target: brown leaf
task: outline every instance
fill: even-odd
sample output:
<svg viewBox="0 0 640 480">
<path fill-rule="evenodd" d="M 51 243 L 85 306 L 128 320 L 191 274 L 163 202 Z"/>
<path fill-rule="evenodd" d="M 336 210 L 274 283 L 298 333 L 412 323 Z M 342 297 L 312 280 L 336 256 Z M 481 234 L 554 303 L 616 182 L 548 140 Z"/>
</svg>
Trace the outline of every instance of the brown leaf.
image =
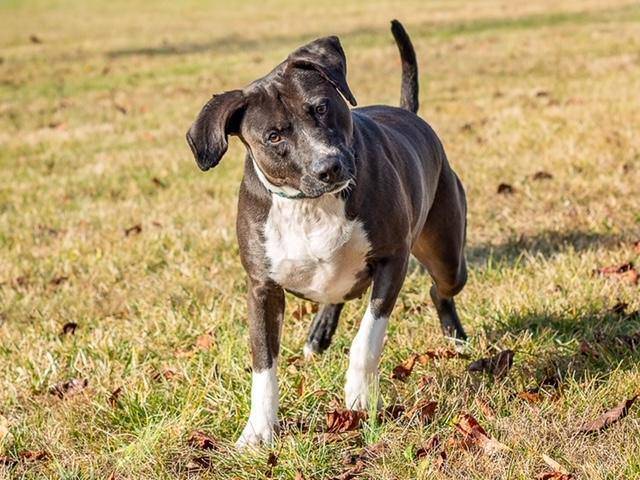
<svg viewBox="0 0 640 480">
<path fill-rule="evenodd" d="M 537 391 L 533 391 L 538 389 L 531 389 L 529 390 L 528 390 L 517 393 L 517 397 L 529 403 L 538 403 L 542 401 L 542 397 L 540 393 Z"/>
<path fill-rule="evenodd" d="M 434 419 L 437 408 L 437 402 L 426 399 L 422 399 L 415 404 L 407 414 L 410 418 L 417 417 L 423 425 L 425 425 L 430 422 Z"/>
<path fill-rule="evenodd" d="M 640 275 L 635 268 L 634 264 L 631 261 L 623 264 L 605 267 L 594 270 L 594 273 L 606 277 L 616 278 L 637 285 L 640 279 Z"/>
<path fill-rule="evenodd" d="M 214 344 L 214 338 L 212 334 L 208 333 L 204 333 L 196 338 L 195 346 L 199 349 L 205 351 L 211 349 Z"/>
<path fill-rule="evenodd" d="M 537 171 L 533 176 L 533 180 L 539 181 L 542 180 L 548 180 L 553 178 L 552 174 L 546 171 Z"/>
<path fill-rule="evenodd" d="M 153 377 L 154 380 L 157 381 L 164 379 L 164 380 L 171 381 L 172 380 L 178 375 L 176 371 L 170 368 L 166 368 L 162 370 L 157 372 Z"/>
<path fill-rule="evenodd" d="M 217 450 L 219 447 L 218 442 L 213 438 L 202 431 L 197 430 L 191 433 L 187 441 L 189 445 L 193 448 L 201 450 Z"/>
<path fill-rule="evenodd" d="M 580 345 L 579 347 L 580 351 L 580 353 L 586 356 L 597 358 L 600 357 L 598 353 L 590 343 L 585 340 L 583 340 Z"/>
<path fill-rule="evenodd" d="M 116 407 L 118 403 L 118 401 L 124 389 L 120 386 L 111 392 L 111 393 L 109 397 L 109 403 L 112 407 Z"/>
<path fill-rule="evenodd" d="M 57 276 L 59 277 L 54 277 L 50 282 L 51 285 L 55 286 L 59 286 L 67 281 L 70 278 L 67 276 Z"/>
<path fill-rule="evenodd" d="M 468 414 L 462 414 L 455 424 L 456 429 L 462 436 L 462 446 L 468 447 L 475 446 L 480 447 L 487 455 L 492 455 L 508 449 L 505 445 L 490 437 L 481 425 L 477 421 L 475 418 Z"/>
<path fill-rule="evenodd" d="M 49 393 L 56 395 L 61 398 L 72 396 L 80 392 L 86 388 L 88 384 L 88 379 L 78 379 L 74 378 L 69 380 L 65 382 L 61 382 L 57 384 L 50 388 Z"/>
<path fill-rule="evenodd" d="M 581 433 L 587 433 L 585 434 L 595 433 L 604 430 L 614 423 L 625 417 L 628 413 L 629 409 L 638 397 L 639 393 L 629 399 L 622 402 L 612 409 L 603 414 L 595 420 L 589 422 L 583 426 L 580 430 Z"/>
<path fill-rule="evenodd" d="M 270 452 L 268 457 L 267 460 L 267 464 L 270 468 L 274 468 L 278 463 L 278 459 L 277 455 L 273 452 Z"/>
<path fill-rule="evenodd" d="M 468 372 L 475 372 L 490 373 L 498 379 L 503 378 L 511 368 L 513 363 L 514 352 L 511 350 L 504 350 L 492 357 L 482 358 L 471 363 L 468 367 Z"/>
<path fill-rule="evenodd" d="M 380 421 L 395 420 L 401 417 L 404 413 L 405 409 L 404 405 L 398 404 L 392 404 L 384 408 L 379 414 Z"/>
<path fill-rule="evenodd" d="M 404 381 L 412 372 L 419 355 L 413 354 L 405 360 L 402 364 L 398 365 L 393 369 L 392 373 L 391 378 L 397 380 Z"/>
<path fill-rule="evenodd" d="M 41 39 L 41 38 L 34 34 L 31 34 L 29 37 L 30 42 L 35 44 L 39 44 L 43 43 Z"/>
<path fill-rule="evenodd" d="M 302 302 L 299 302 L 296 307 L 297 308 L 293 311 L 292 315 L 296 320 L 300 320 L 306 316 L 308 314 L 307 307 L 306 303 Z"/>
<path fill-rule="evenodd" d="M 152 177 L 152 183 L 156 186 L 163 189 L 167 188 L 167 184 L 163 181 L 157 177 Z"/>
<path fill-rule="evenodd" d="M 574 476 L 570 473 L 556 461 L 550 457 L 545 454 L 542 454 L 542 457 L 545 462 L 553 471 L 544 472 L 536 476 L 536 480 L 573 480 Z"/>
<path fill-rule="evenodd" d="M 614 306 L 609 309 L 610 312 L 617 315 L 621 315 L 625 314 L 626 310 L 628 307 L 628 303 L 622 302 L 617 302 Z"/>
<path fill-rule="evenodd" d="M 439 348 L 434 350 L 429 350 L 422 354 L 412 354 L 401 364 L 395 367 L 392 372 L 392 379 L 403 381 L 412 373 L 416 363 L 419 363 L 424 366 L 428 364 L 431 360 L 438 359 L 449 359 L 461 356 L 459 353 L 454 350 L 443 348 Z"/>
<path fill-rule="evenodd" d="M 342 433 L 358 429 L 362 420 L 366 419 L 366 412 L 351 410 L 333 410 L 327 413 L 326 418 L 327 427 L 326 430 L 327 433 Z"/>
<path fill-rule="evenodd" d="M 11 458 L 5 455 L 0 455 L 0 467 L 4 466 L 5 467 L 11 468 L 17 464 L 17 460 Z"/>
<path fill-rule="evenodd" d="M 441 443 L 440 439 L 438 435 L 434 435 L 426 441 L 419 446 L 415 453 L 415 458 L 420 459 L 424 458 L 441 447 Z"/>
<path fill-rule="evenodd" d="M 47 452 L 43 450 L 25 450 L 18 453 L 20 460 L 27 461 L 42 461 L 46 460 L 50 457 Z"/>
<path fill-rule="evenodd" d="M 62 330 L 62 335 L 73 335 L 77 329 L 78 328 L 78 324 L 74 322 L 68 322 L 63 325 Z"/>
<path fill-rule="evenodd" d="M 142 228 L 141 224 L 136 224 L 124 230 L 125 236 L 129 237 L 128 236 L 140 234 L 142 232 Z"/>
<path fill-rule="evenodd" d="M 512 194 L 516 191 L 512 185 L 505 183 L 500 183 L 497 189 L 497 194 L 508 195 Z"/>
</svg>

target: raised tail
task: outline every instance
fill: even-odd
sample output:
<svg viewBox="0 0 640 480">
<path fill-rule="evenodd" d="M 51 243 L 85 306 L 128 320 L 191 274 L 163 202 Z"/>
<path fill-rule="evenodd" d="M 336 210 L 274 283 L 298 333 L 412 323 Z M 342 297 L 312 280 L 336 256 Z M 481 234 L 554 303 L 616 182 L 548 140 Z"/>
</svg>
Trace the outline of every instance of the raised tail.
<svg viewBox="0 0 640 480">
<path fill-rule="evenodd" d="M 400 107 L 407 110 L 417 113 L 419 106 L 418 94 L 419 90 L 418 79 L 418 69 L 415 52 L 409 36 L 401 23 L 397 20 L 392 20 L 391 25 L 391 30 L 399 50 L 402 64 L 402 78 Z"/>
</svg>

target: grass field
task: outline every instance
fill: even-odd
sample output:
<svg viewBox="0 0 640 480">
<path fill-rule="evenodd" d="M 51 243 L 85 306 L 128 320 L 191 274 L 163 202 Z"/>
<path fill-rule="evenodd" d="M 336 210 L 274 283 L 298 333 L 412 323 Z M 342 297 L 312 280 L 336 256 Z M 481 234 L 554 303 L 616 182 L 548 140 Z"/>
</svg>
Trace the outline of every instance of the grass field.
<svg viewBox="0 0 640 480">
<path fill-rule="evenodd" d="M 627 0 L 449 1 L 298 2 L 286 0 L 227 2 L 23 1 L 0 2 L 0 478 L 131 479 L 184 478 L 333 478 L 345 472 L 344 456 L 383 440 L 387 449 L 365 463 L 361 479 L 531 479 L 548 470 L 541 454 L 548 455 L 579 479 L 640 479 L 640 407 L 632 406 L 627 417 L 594 436 L 575 433 L 585 423 L 640 391 L 640 348 L 626 336 L 640 332 L 639 288 L 628 275 L 594 276 L 593 270 L 640 259 L 640 141 L 640 4 Z M 471 277 L 457 304 L 471 338 L 466 357 L 420 364 L 404 383 L 391 379 L 392 368 L 412 354 L 445 347 L 428 294 L 429 281 L 416 269 L 411 270 L 392 319 L 381 365 L 381 389 L 385 404 L 412 405 L 425 397 L 437 402 L 436 416 L 425 425 L 407 416 L 381 423 L 369 420 L 359 430 L 336 439 L 322 436 L 326 412 L 341 403 L 347 350 L 364 310 L 365 301 L 351 302 L 343 315 L 334 343 L 325 355 L 307 364 L 298 360 L 312 314 L 299 315 L 312 306 L 289 296 L 281 357 L 281 418 L 287 426 L 273 448 L 237 454 L 232 447 L 248 416 L 250 382 L 244 277 L 235 236 L 236 201 L 244 151 L 235 139 L 220 167 L 206 175 L 197 169 L 183 135 L 211 93 L 242 86 L 267 72 L 291 50 L 314 37 L 338 33 L 348 57 L 350 86 L 361 105 L 399 102 L 400 64 L 387 24 L 392 17 L 402 19 L 414 42 L 421 63 L 421 115 L 434 126 L 466 187 L 469 204 L 468 256 Z M 494 456 L 448 442 L 462 413 L 472 414 L 489 434 L 509 448 Z M 468 362 L 507 348 L 516 351 L 513 368 L 504 380 L 466 373 Z M 439 435 L 448 458 L 441 467 L 435 453 L 416 459 L 415 450 L 433 435 Z M 515 396 L 556 374 L 560 386 L 544 390 L 533 403 Z M 195 430 L 217 439 L 216 448 L 204 450 L 189 439 Z M 51 387 L 75 378 L 77 387 L 54 396 Z M 497 194 L 501 182 L 513 186 L 512 194 Z"/>
</svg>

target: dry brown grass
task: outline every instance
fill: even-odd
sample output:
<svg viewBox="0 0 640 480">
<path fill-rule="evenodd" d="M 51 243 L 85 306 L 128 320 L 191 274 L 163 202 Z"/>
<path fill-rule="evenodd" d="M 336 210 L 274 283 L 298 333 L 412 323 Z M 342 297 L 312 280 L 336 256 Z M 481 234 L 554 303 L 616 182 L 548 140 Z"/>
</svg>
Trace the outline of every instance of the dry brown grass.
<svg viewBox="0 0 640 480">
<path fill-rule="evenodd" d="M 228 449 L 247 416 L 249 384 L 243 277 L 234 230 L 235 206 L 243 153 L 238 141 L 216 171 L 206 175 L 197 170 L 182 135 L 209 94 L 245 84 L 268 71 L 293 48 L 317 35 L 339 34 L 349 58 L 349 82 L 360 104 L 398 102 L 399 60 L 387 26 L 391 17 L 402 19 L 413 38 L 421 64 L 421 115 L 437 129 L 468 191 L 470 280 L 458 303 L 473 339 L 468 352 L 474 359 L 505 347 L 517 351 L 513 371 L 501 382 L 467 375 L 465 360 L 456 359 L 420 366 L 405 384 L 390 380 L 391 369 L 411 352 L 444 346 L 428 298 L 428 280 L 416 270 L 410 274 L 392 322 L 382 364 L 382 393 L 387 403 L 410 404 L 426 395 L 439 403 L 435 420 L 425 427 L 403 421 L 368 425 L 351 441 L 325 444 L 312 434 L 294 429 L 278 441 L 274 478 L 293 478 L 298 469 L 307 479 L 331 477 L 343 471 L 342 455 L 362 444 L 385 440 L 391 449 L 366 467 L 363 478 L 531 479 L 546 468 L 540 454 L 552 456 L 580 479 L 640 479 L 640 425 L 637 406 L 619 423 L 595 437 L 574 434 L 581 424 L 638 391 L 640 353 L 616 344 L 612 337 L 640 330 L 640 319 L 607 312 L 618 301 L 626 302 L 628 312 L 640 308 L 637 285 L 591 275 L 594 268 L 640 259 L 630 244 L 640 238 L 640 116 L 640 8 L 633 1 L 438 2 L 302 2 L 268 0 L 229 7 L 227 2 L 4 2 L 0 7 L 0 355 L 0 413 L 8 425 L 7 436 L 0 417 L 0 454 L 14 460 L 23 450 L 47 450 L 48 461 L 25 461 L 0 470 L 8 478 L 187 478 L 262 478 L 268 470 L 268 450 L 239 455 Z M 332 398 L 340 399 L 348 346 L 364 307 L 357 301 L 346 310 L 333 347 L 316 362 L 282 370 L 282 419 L 304 418 L 321 426 Z M 437 470 L 433 458 L 413 459 L 415 447 L 434 434 L 450 438 L 456 416 L 465 411 L 475 415 L 488 432 L 511 449 L 496 457 L 449 447 L 445 470 Z M 531 405 L 512 396 L 555 371 L 563 379 L 560 398 Z M 296 320 L 291 314 L 300 301 L 289 299 L 282 357 L 298 355 L 310 318 Z M 221 441 L 221 452 L 208 452 L 209 467 L 192 462 L 202 454 L 188 444 L 193 430 L 204 430 Z M 48 393 L 50 386 L 70 378 L 88 378 L 84 392 L 62 399 Z M 216 340 L 210 351 L 192 350 L 198 335 L 211 330 Z M 596 346 L 598 358 L 579 354 L 583 339 Z M 60 336 L 64 323 L 77 322 L 76 335 Z M 495 193 L 501 181 L 516 188 L 512 196 Z M 553 179 L 536 181 L 531 177 L 538 171 L 552 172 Z M 435 377 L 425 390 L 418 390 L 422 374 Z M 153 378 L 168 368 L 175 373 L 167 380 Z M 112 390 L 122 386 L 116 405 L 109 401 Z M 489 404 L 495 415 L 488 415 L 476 398 Z M 137 224 L 142 231 L 125 236 L 125 230 Z M 302 378 L 306 394 L 297 393 Z"/>
</svg>

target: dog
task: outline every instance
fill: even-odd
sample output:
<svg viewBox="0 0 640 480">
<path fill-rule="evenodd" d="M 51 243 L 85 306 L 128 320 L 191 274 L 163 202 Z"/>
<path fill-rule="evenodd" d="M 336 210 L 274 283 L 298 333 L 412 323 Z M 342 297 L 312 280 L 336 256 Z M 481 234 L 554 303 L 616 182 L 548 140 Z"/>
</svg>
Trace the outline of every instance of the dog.
<svg viewBox="0 0 640 480">
<path fill-rule="evenodd" d="M 368 307 L 351 346 L 345 386 L 346 408 L 364 410 L 379 402 L 377 371 L 389 318 L 404 281 L 411 254 L 423 265 L 434 281 L 430 291 L 444 334 L 460 341 L 467 339 L 452 298 L 466 285 L 467 272 L 464 254 L 466 231 L 466 200 L 463 186 L 450 165 L 438 136 L 416 113 L 418 109 L 418 70 L 414 48 L 403 26 L 395 19 L 390 26 L 400 53 L 402 68 L 400 108 L 380 105 L 350 109 L 346 102 L 355 107 L 357 102 L 348 85 L 345 53 L 337 36 L 321 37 L 295 50 L 271 72 L 246 87 L 213 96 L 202 109 L 186 136 L 199 168 L 205 171 L 215 167 L 228 149 L 228 136 L 237 136 L 247 149 L 244 171 L 239 193 L 237 229 L 241 261 L 248 277 L 248 308 L 252 371 L 251 407 L 248 421 L 236 444 L 239 448 L 272 442 L 278 426 L 278 401 L 277 365 L 286 291 L 321 305 L 311 325 L 304 351 L 307 357 L 328 348 L 345 301 L 360 297 L 372 285 Z"/>
</svg>

